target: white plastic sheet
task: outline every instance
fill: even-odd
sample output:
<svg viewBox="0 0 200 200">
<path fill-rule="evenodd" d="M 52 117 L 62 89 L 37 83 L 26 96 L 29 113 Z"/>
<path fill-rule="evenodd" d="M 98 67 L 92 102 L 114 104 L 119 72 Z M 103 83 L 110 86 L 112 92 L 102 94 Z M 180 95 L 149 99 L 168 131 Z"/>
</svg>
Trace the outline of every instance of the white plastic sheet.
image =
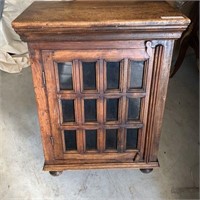
<svg viewBox="0 0 200 200">
<path fill-rule="evenodd" d="M 13 29 L 11 25 L 11 22 L 29 6 L 34 0 L 5 0 L 5 3 L 2 17 L 0 20 L 0 69 L 6 72 L 12 73 L 16 73 L 20 72 L 23 68 L 30 66 L 29 58 L 28 53 L 27 44 L 21 41 L 19 36 Z"/>
<path fill-rule="evenodd" d="M 19 0 L 6 0 L 5 3 L 2 17 L 0 21 L 0 69 L 7 72 L 11 73 L 15 73 L 19 72 L 23 69 L 21 68 L 27 67 L 30 65 L 29 60 L 27 47 L 26 43 L 22 42 L 20 38 L 16 32 L 12 29 L 11 23 L 23 10 L 31 4 L 33 0 L 25 0 L 27 1 Z"/>
</svg>

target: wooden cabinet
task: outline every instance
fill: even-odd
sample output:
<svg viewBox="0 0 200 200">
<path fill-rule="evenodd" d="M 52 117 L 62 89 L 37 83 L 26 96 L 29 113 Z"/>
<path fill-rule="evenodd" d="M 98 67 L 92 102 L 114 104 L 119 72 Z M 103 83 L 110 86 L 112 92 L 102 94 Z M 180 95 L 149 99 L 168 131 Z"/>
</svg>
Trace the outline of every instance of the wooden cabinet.
<svg viewBox="0 0 200 200">
<path fill-rule="evenodd" d="M 38 109 L 39 119 L 45 159 L 44 170 L 51 171 L 52 174 L 56 174 L 60 171 L 71 169 L 116 168 L 138 168 L 145 172 L 150 172 L 152 168 L 159 166 L 157 158 L 158 147 L 167 89 L 170 66 L 172 55 L 174 40 L 180 37 L 189 24 L 190 20 L 163 2 L 35 2 L 20 15 L 13 23 L 13 27 L 19 34 L 22 40 L 28 42 L 34 87 Z"/>
</svg>

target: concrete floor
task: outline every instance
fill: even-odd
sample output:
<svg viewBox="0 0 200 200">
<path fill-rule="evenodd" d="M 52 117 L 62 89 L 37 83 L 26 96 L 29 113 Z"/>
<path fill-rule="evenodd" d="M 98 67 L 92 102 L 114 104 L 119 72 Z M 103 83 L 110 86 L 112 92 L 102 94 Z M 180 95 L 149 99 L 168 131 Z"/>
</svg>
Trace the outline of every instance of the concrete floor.
<svg viewBox="0 0 200 200">
<path fill-rule="evenodd" d="M 0 171 L 1 175 L 0 184 L 0 200 L 7 200 L 14 199 L 21 200 L 42 200 L 46 199 L 53 200 L 110 200 L 175 199 L 198 199 L 199 174 L 198 151 L 199 144 L 198 127 L 198 71 L 195 65 L 195 60 L 193 55 L 189 55 L 185 60 L 183 65 L 174 78 L 170 80 L 166 107 L 163 124 L 162 135 L 160 144 L 159 159 L 161 167 L 148 174 L 143 174 L 138 170 L 129 169 L 111 170 L 66 171 L 60 177 L 53 177 L 47 172 L 42 172 L 43 162 L 43 155 L 40 136 L 30 68 L 25 69 L 19 74 L 11 74 L 0 72 L 0 87 L 1 95 L 0 102 L 1 107 L 0 118 L 0 145 L 1 149 L 0 160 Z"/>
</svg>

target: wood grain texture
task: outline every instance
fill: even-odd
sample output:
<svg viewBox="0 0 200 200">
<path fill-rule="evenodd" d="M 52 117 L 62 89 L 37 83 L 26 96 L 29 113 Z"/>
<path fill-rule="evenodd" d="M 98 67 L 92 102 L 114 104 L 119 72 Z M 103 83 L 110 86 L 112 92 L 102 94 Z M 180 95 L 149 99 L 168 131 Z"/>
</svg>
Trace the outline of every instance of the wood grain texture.
<svg viewBox="0 0 200 200">
<path fill-rule="evenodd" d="M 33 50 L 29 49 L 29 54 L 30 56 L 32 73 L 34 89 L 36 102 L 37 104 L 38 115 L 40 127 L 41 135 L 43 146 L 44 155 L 46 163 L 50 161 L 52 162 L 54 159 L 54 153 L 53 146 L 51 142 L 52 133 L 50 119 L 49 113 L 49 109 L 47 99 L 46 89 L 43 82 L 42 75 L 44 69 L 43 68 L 41 52 L 37 50 Z"/>
<path fill-rule="evenodd" d="M 78 59 L 83 61 L 96 61 L 96 60 L 104 58 L 107 61 L 111 61 L 109 62 L 116 61 L 120 61 L 125 58 L 133 59 L 136 61 L 141 61 L 146 60 L 150 57 L 149 56 L 146 52 L 145 49 L 141 49 L 137 48 L 139 49 L 133 49 L 129 50 L 125 49 L 115 50 L 106 50 L 108 49 L 102 50 L 78 50 L 80 51 L 75 50 L 67 51 L 68 50 L 62 51 L 55 51 L 53 54 L 53 60 L 63 62 L 67 60 L 65 59 L 71 60 Z"/>
<path fill-rule="evenodd" d="M 188 19 L 182 14 L 164 2 L 148 2 L 146 1 L 142 3 L 138 1 L 132 2 L 122 1 L 124 2 L 94 2 L 90 1 L 80 2 L 77 1 L 73 2 L 50 2 L 35 2 L 18 17 L 13 23 L 14 28 L 48 28 L 52 31 L 52 28 L 63 27 L 76 29 L 75 28 L 87 27 L 86 28 L 102 27 L 100 28 L 105 29 L 108 27 L 120 29 L 118 28 L 122 27 L 123 31 L 127 27 L 132 27 L 134 26 L 139 29 L 141 25 L 148 29 L 147 24 L 152 26 L 181 25 L 183 26 L 188 23 Z"/>
<path fill-rule="evenodd" d="M 164 2 L 150 2 L 146 1 L 141 3 L 136 1 L 130 2 L 122 1 L 124 2 L 83 2 L 74 1 L 70 2 L 35 2 L 18 17 L 12 22 L 12 26 L 19 34 L 24 41 L 37 41 L 82 40 L 101 40 L 99 39 L 111 40 L 114 38 L 117 40 L 121 39 L 125 40 L 126 39 L 163 38 L 176 38 L 180 37 L 182 31 L 186 29 L 190 21 L 188 18 Z"/>
<path fill-rule="evenodd" d="M 128 168 L 134 168 L 147 169 L 159 166 L 157 158 L 158 148 L 167 90 L 174 40 L 180 37 L 189 24 L 190 20 L 164 2 L 73 2 L 35 2 L 13 22 L 13 26 L 24 41 L 28 41 L 34 87 L 36 99 L 45 159 L 44 171 L 58 171 L 76 169 Z M 58 72 L 58 62 L 72 62 L 72 74 L 73 90 L 61 90 Z M 143 77 L 143 84 L 141 88 L 130 88 L 131 61 L 139 61 L 144 64 Z M 84 90 L 83 66 L 82 62 L 95 62 L 95 87 L 90 90 Z M 107 62 L 116 62 L 119 67 L 118 87 L 109 89 L 108 85 Z M 73 100 L 75 121 L 67 122 L 63 120 L 62 100 Z M 128 120 L 129 104 L 129 98 L 141 98 L 139 119 Z M 114 122 L 107 120 L 108 99 L 119 99 L 117 118 Z M 88 111 L 84 106 L 85 100 L 96 100 L 96 121 L 85 121 L 85 115 Z M 67 150 L 64 135 L 65 130 L 76 131 L 76 149 Z M 127 148 L 127 129 L 138 129 L 137 144 L 132 150 Z M 107 130 L 111 131 L 112 128 L 118 130 L 117 135 L 116 148 L 110 149 L 106 146 Z M 97 133 L 96 149 L 87 150 L 86 130 L 92 130 Z"/>
<path fill-rule="evenodd" d="M 53 145 L 54 147 L 54 154 L 55 158 L 63 159 L 63 153 L 62 137 L 59 126 L 60 123 L 59 118 L 60 120 L 59 113 L 59 105 L 58 100 L 56 95 L 57 89 L 56 79 L 55 77 L 54 64 L 52 58 L 51 52 L 47 51 L 42 55 L 44 66 L 44 70 L 46 82 L 46 88 L 47 96 L 49 111 L 50 118 L 51 124 L 51 133 L 54 139 Z"/>
<path fill-rule="evenodd" d="M 74 41 L 66 42 L 67 41 L 59 42 L 55 42 L 57 41 L 51 42 L 46 42 L 42 41 L 38 42 L 30 42 L 29 44 L 30 48 L 34 49 L 51 50 L 86 50 L 93 49 L 91 50 L 98 49 L 141 49 L 145 49 L 145 44 L 143 40 L 136 40 L 116 41 L 115 42 L 111 41 L 106 41 L 100 40 L 102 41 L 84 41 L 84 43 L 80 41 L 72 42 Z"/>
<path fill-rule="evenodd" d="M 107 91 L 106 75 L 106 62 L 101 59 L 96 62 L 96 74 L 97 90 L 87 91 L 83 91 L 83 79 L 82 66 L 81 62 L 77 60 L 80 56 L 80 60 L 89 61 L 94 61 L 99 59 L 94 51 L 79 51 L 77 56 L 77 51 L 43 51 L 43 60 L 47 84 L 46 82 L 51 121 L 54 139 L 55 139 L 54 146 L 55 159 L 63 159 L 76 158 L 74 152 L 68 152 L 67 157 L 63 151 L 63 146 L 65 149 L 65 146 L 61 140 L 65 140 L 62 137 L 61 130 L 76 130 L 77 146 L 77 151 L 86 159 L 89 154 L 83 155 L 86 151 L 85 142 L 85 134 L 84 130 L 98 130 L 98 140 L 97 144 L 99 152 L 110 152 L 107 150 L 105 151 L 105 129 L 119 129 L 117 151 L 122 152 L 127 151 L 133 159 L 136 155 L 131 155 L 131 151 L 126 150 L 126 128 L 142 128 L 146 122 L 143 118 L 143 114 L 141 114 L 141 119 L 137 121 L 127 121 L 127 117 L 126 112 L 127 102 L 126 98 L 135 98 L 148 97 L 144 89 L 140 89 L 129 91 L 127 86 L 128 66 L 129 64 L 128 59 L 132 52 L 132 48 L 124 51 L 124 55 L 125 59 L 120 62 L 120 80 L 119 87 L 122 88 L 118 90 L 112 89 Z M 54 61 L 59 62 L 73 60 L 74 88 L 71 92 L 60 91 L 58 81 L 58 76 L 55 75 L 57 66 Z M 75 110 L 76 122 L 67 123 L 62 121 L 62 110 L 59 102 L 62 99 L 71 99 L 75 100 Z M 84 117 L 84 99 L 97 99 L 97 122 L 85 122 Z M 118 121 L 114 122 L 109 122 L 105 120 L 106 106 L 106 99 L 119 99 L 119 104 Z M 102 58 L 110 58 L 117 53 L 114 51 L 102 51 Z M 149 73 L 151 78 L 151 70 L 145 71 L 144 84 L 145 90 L 150 83 L 146 81 Z M 140 145 L 145 142 L 139 138 L 138 147 L 143 155 L 143 151 L 144 145 Z M 141 112 L 147 113 L 147 106 L 142 105 Z M 108 155 L 107 160 L 109 162 L 113 160 L 112 155 Z M 137 54 L 133 54 L 132 60 L 138 60 Z M 146 65 L 150 62 L 146 62 L 145 68 L 151 69 L 151 66 Z M 141 52 L 141 56 L 145 55 L 149 57 L 143 48 L 143 55 Z M 141 129 L 138 136 L 145 135 Z M 119 160 L 123 161 L 121 155 L 118 155 Z M 96 154 L 92 154 L 93 158 L 95 159 Z M 120 59 L 116 56 L 114 61 Z M 148 98 L 144 102 L 148 103 Z M 120 55 L 121 51 L 119 51 L 118 55 Z M 144 61 L 144 58 L 140 59 Z"/>
<path fill-rule="evenodd" d="M 152 89 L 152 93 L 154 93 L 154 97 L 155 99 L 154 104 L 151 108 L 155 109 L 154 110 L 154 114 L 152 109 L 152 114 L 153 112 L 152 121 L 152 129 L 148 131 L 153 133 L 152 134 L 150 152 L 150 161 L 155 161 L 157 160 L 157 156 L 159 144 L 160 135 L 161 131 L 163 115 L 164 115 L 164 110 L 167 93 L 168 84 L 170 71 L 171 62 L 173 51 L 174 41 L 170 41 L 166 40 L 167 41 L 163 41 L 163 46 L 159 48 L 160 54 L 161 53 L 157 59 L 158 61 L 157 66 L 154 67 L 155 71 L 153 72 L 158 74 L 154 74 L 155 77 L 158 77 L 152 81 L 152 84 L 154 84 L 154 86 Z M 158 71 L 156 73 L 156 69 L 157 67 Z"/>
<path fill-rule="evenodd" d="M 157 162 L 152 162 L 150 163 L 114 163 L 94 163 L 87 164 L 89 163 L 79 164 L 66 164 L 56 165 L 58 164 L 53 165 L 49 164 L 45 164 L 43 170 L 46 171 L 54 171 L 71 170 L 76 170 L 93 169 L 107 169 L 128 168 L 143 169 L 154 168 L 159 167 L 159 163 Z"/>
</svg>

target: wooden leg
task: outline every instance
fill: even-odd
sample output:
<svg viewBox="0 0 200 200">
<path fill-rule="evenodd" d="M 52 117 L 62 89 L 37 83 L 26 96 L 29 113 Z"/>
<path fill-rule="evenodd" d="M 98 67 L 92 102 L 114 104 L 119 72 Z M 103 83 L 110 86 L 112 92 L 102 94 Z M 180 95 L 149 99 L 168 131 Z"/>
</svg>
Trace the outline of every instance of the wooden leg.
<svg viewBox="0 0 200 200">
<path fill-rule="evenodd" d="M 49 171 L 49 173 L 53 176 L 58 176 L 62 174 L 62 171 Z"/>
<path fill-rule="evenodd" d="M 151 168 L 147 169 L 140 169 L 141 172 L 147 174 L 153 171 L 153 169 Z"/>
</svg>

